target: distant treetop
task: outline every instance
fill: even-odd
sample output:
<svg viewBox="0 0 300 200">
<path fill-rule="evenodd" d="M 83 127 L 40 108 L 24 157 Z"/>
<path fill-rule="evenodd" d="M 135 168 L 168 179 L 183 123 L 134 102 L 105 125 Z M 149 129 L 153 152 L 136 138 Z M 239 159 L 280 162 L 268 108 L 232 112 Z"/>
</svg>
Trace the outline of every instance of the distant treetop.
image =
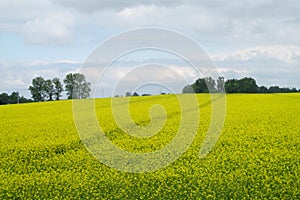
<svg viewBox="0 0 300 200">
<path fill-rule="evenodd" d="M 239 79 L 229 79 L 225 81 L 223 77 L 219 77 L 216 81 L 210 77 L 206 77 L 204 78 L 200 78 L 196 80 L 194 84 L 184 86 L 183 90 L 182 88 L 182 93 L 213 93 L 217 92 L 236 93 L 281 93 L 300 92 L 300 88 L 298 91 L 296 88 L 288 88 L 284 87 L 282 88 L 278 86 L 272 86 L 268 88 L 264 86 L 258 86 L 255 79 L 250 77 L 246 77 Z"/>
</svg>

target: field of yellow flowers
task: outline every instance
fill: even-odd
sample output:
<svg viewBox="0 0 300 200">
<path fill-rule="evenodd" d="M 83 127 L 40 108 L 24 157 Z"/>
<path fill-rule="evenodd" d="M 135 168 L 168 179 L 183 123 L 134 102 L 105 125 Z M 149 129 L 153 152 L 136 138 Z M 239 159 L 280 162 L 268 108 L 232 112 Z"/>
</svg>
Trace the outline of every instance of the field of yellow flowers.
<svg viewBox="0 0 300 200">
<path fill-rule="evenodd" d="M 98 161 L 85 147 L 78 134 L 73 120 L 72 101 L 67 100 L 63 101 L 0 106 L 0 199 L 140 199 L 255 199 L 300 199 L 300 94 L 234 94 L 226 96 L 226 120 L 218 142 L 207 156 L 199 159 L 199 151 L 210 122 L 211 113 L 210 98 L 208 94 L 201 94 L 197 96 L 200 107 L 200 120 L 197 135 L 188 149 L 180 158 L 170 165 L 150 173 L 128 173 L 111 168 Z M 180 119 L 180 106 L 174 95 L 163 95 L 146 97 L 131 97 L 129 107 L 132 120 L 138 125 L 145 126 L 150 123 L 149 110 L 152 105 L 158 104 L 165 108 L 166 116 L 164 126 L 158 134 L 148 138 L 135 138 L 123 132 L 114 121 L 110 105 L 111 98 L 97 99 L 95 105 L 98 119 L 102 126 L 103 130 L 112 143 L 124 150 L 141 153 L 154 151 L 162 148 L 172 140 L 176 133 Z"/>
</svg>

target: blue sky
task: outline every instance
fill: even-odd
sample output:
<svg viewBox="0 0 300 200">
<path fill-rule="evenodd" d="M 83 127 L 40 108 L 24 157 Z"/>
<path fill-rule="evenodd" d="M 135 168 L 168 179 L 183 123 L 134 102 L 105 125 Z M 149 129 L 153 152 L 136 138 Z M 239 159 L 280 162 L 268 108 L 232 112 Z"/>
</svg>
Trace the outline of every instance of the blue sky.
<svg viewBox="0 0 300 200">
<path fill-rule="evenodd" d="M 92 0 L 42 0 L 38 1 L 28 0 L 0 1 L 0 92 L 8 92 L 19 90 L 21 94 L 30 97 L 27 89 L 35 75 L 47 78 L 59 77 L 63 78 L 67 73 L 78 71 L 80 66 L 97 46 L 106 39 L 121 32 L 142 27 L 160 27 L 178 31 L 192 38 L 204 48 L 225 78 L 238 78 L 246 76 L 254 77 L 260 85 L 270 86 L 275 85 L 300 88 L 300 15 L 299 11 L 300 3 L 295 0 L 282 1 L 278 0 L 226 1 L 217 0 L 207 1 L 188 0 L 160 1 L 148 0 L 142 1 L 130 0 L 126 1 Z M 187 66 L 182 66 L 180 60 L 170 59 L 166 63 L 165 55 L 153 52 L 148 54 L 127 57 L 125 61 L 120 60 L 114 73 L 108 74 L 106 85 L 110 84 L 109 80 L 116 80 L 125 76 L 116 76 L 126 73 L 125 69 L 138 63 L 147 63 L 153 54 L 155 60 L 171 66 L 180 74 L 190 75 L 190 81 L 195 78 Z M 109 95 L 113 88 L 106 86 L 104 95 Z M 156 67 L 157 73 L 168 73 Z M 128 88 L 137 88 L 132 81 Z M 177 91 L 183 86 L 178 84 L 175 90 Z"/>
</svg>

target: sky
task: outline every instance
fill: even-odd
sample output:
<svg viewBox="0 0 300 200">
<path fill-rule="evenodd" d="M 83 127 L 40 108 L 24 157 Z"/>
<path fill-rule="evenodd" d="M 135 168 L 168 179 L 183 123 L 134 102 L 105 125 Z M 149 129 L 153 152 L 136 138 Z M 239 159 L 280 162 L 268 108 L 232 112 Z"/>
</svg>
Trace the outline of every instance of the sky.
<svg viewBox="0 0 300 200">
<path fill-rule="evenodd" d="M 282 87 L 295 87 L 300 88 L 300 2 L 296 0 L 247 0 L 243 1 L 237 0 L 228 1 L 222 0 L 203 1 L 199 0 L 184 0 L 162 1 L 148 0 L 141 1 L 133 0 L 100 0 L 38 0 L 13 0 L 0 2 L 0 93 L 5 92 L 19 91 L 22 96 L 31 97 L 28 89 L 32 79 L 37 76 L 41 76 L 47 79 L 58 77 L 63 79 L 67 73 L 77 72 L 95 49 L 102 43 L 113 36 L 134 29 L 146 27 L 154 27 L 172 30 L 187 36 L 195 41 L 208 55 L 217 68 L 220 74 L 227 79 L 233 78 L 252 77 L 256 79 L 258 84 L 267 86 L 278 85 Z M 93 85 L 94 88 L 101 88 L 99 96 L 109 96 L 117 94 L 123 94 L 127 90 L 139 89 L 140 92 L 149 92 L 149 84 L 153 83 L 156 88 L 154 92 L 180 92 L 184 82 L 191 83 L 198 77 L 191 67 L 180 58 L 165 52 L 145 50 L 120 57 L 105 75 L 100 85 Z M 134 81 L 138 77 L 145 81 L 144 86 L 139 81 Z M 116 84 L 122 85 L 121 90 L 115 89 Z M 166 90 L 165 83 L 170 83 L 170 88 Z M 102 76 L 95 71 L 95 78 Z M 178 81 L 180 77 L 184 77 L 184 81 Z M 157 86 L 161 80 L 161 87 Z M 135 70 L 137 66 L 142 66 Z"/>
</svg>

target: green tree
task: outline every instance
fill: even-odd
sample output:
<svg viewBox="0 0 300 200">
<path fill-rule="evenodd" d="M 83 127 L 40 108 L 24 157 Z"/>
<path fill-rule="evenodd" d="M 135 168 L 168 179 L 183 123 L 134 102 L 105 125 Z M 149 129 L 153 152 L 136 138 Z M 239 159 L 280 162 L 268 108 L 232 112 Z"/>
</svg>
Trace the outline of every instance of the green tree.
<svg viewBox="0 0 300 200">
<path fill-rule="evenodd" d="M 45 82 L 44 78 L 40 77 L 37 77 L 32 80 L 32 86 L 29 87 L 29 89 L 31 93 L 33 100 L 37 102 L 44 101 L 46 96 L 44 89 L 44 86 Z"/>
<path fill-rule="evenodd" d="M 268 93 L 268 88 L 264 86 L 260 86 L 258 89 L 258 93 Z"/>
<path fill-rule="evenodd" d="M 19 93 L 17 92 L 12 92 L 8 99 L 8 103 L 10 104 L 14 104 L 19 103 Z"/>
<path fill-rule="evenodd" d="M 241 78 L 243 79 L 238 80 L 239 88 L 238 92 L 241 93 L 257 93 L 258 89 L 258 87 L 256 83 L 255 79 L 246 77 L 245 78 Z"/>
<path fill-rule="evenodd" d="M 284 88 L 280 88 L 280 92 L 285 93 L 290 93 L 291 91 L 291 89 L 286 87 L 282 87 Z"/>
<path fill-rule="evenodd" d="M 54 96 L 56 100 L 59 100 L 61 96 L 61 94 L 63 90 L 63 85 L 59 78 L 57 78 L 57 77 L 52 80 L 52 81 L 54 85 Z"/>
<path fill-rule="evenodd" d="M 270 93 L 279 93 L 281 91 L 279 86 L 270 86 L 268 90 Z"/>
<path fill-rule="evenodd" d="M 6 93 L 4 93 L 0 94 L 0 105 L 9 104 L 23 103 L 32 102 L 32 100 L 30 99 L 26 99 L 26 98 L 22 96 L 20 97 L 19 93 L 17 92 L 12 92 L 11 95 L 9 95 Z"/>
<path fill-rule="evenodd" d="M 90 95 L 91 88 L 91 84 L 85 80 L 85 76 L 83 74 L 77 73 L 71 74 L 73 73 L 69 73 L 68 75 L 67 73 L 65 80 L 64 78 L 65 88 L 67 92 L 68 98 L 69 99 L 81 99 L 88 98 Z"/>
<path fill-rule="evenodd" d="M 8 104 L 9 99 L 9 95 L 7 93 L 4 93 L 0 94 L 0 105 L 3 105 Z"/>
<path fill-rule="evenodd" d="M 217 91 L 220 92 L 220 93 L 225 92 L 225 82 L 224 77 L 218 77 L 217 82 Z"/>
<path fill-rule="evenodd" d="M 226 81 L 225 84 L 225 91 L 228 93 L 238 93 L 239 91 L 239 85 L 238 80 L 234 79 L 230 79 Z"/>
<path fill-rule="evenodd" d="M 200 78 L 196 80 L 194 84 L 192 84 L 192 87 L 196 94 L 197 93 L 208 93 L 208 88 L 206 82 L 204 78 Z"/>
<path fill-rule="evenodd" d="M 211 77 L 205 77 L 205 82 L 207 86 L 208 91 L 206 91 L 207 93 L 210 92 L 216 92 L 216 87 L 215 89 L 216 84 L 215 80 Z"/>
<path fill-rule="evenodd" d="M 53 82 L 49 79 L 45 81 L 43 87 L 43 92 L 44 92 L 46 99 L 47 97 L 49 101 L 52 101 L 53 99 L 54 91 L 55 93 Z"/>
<path fill-rule="evenodd" d="M 19 97 L 19 103 L 25 103 L 32 102 L 32 99 L 28 99 L 23 96 Z"/>
<path fill-rule="evenodd" d="M 192 85 L 187 85 L 182 89 L 182 93 L 194 93 L 194 91 Z"/>
<path fill-rule="evenodd" d="M 68 99 L 72 99 L 74 97 L 73 92 L 74 94 L 75 83 L 76 85 L 75 77 L 72 73 L 68 73 L 70 74 L 67 74 L 65 79 L 64 80 L 65 88 L 67 92 L 68 98 Z"/>
<path fill-rule="evenodd" d="M 291 90 L 291 92 L 297 92 L 297 90 L 294 86 Z"/>
<path fill-rule="evenodd" d="M 125 95 L 127 97 L 131 96 L 131 92 L 126 92 Z"/>
</svg>

